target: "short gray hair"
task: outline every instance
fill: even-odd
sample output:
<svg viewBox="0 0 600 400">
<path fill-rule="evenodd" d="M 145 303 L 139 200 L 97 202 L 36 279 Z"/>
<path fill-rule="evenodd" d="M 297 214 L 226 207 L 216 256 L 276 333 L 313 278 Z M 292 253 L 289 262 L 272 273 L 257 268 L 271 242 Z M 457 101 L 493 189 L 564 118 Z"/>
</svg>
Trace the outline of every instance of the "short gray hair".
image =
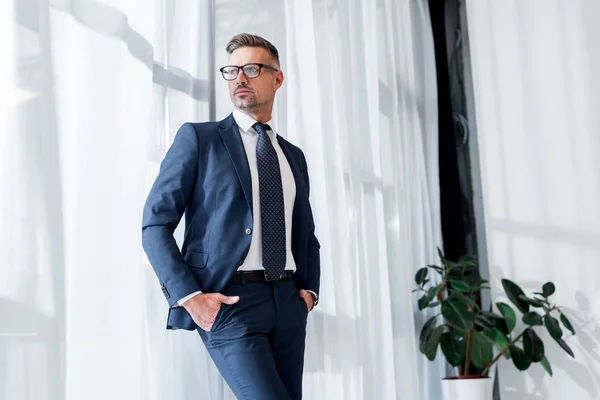
<svg viewBox="0 0 600 400">
<path fill-rule="evenodd" d="M 263 48 L 268 51 L 271 56 L 278 66 L 280 66 L 279 58 L 279 54 L 277 48 L 271 43 L 267 40 L 259 36 L 246 33 L 242 33 L 234 36 L 229 42 L 226 47 L 227 53 L 231 55 L 236 49 L 243 47 L 258 47 Z"/>
</svg>

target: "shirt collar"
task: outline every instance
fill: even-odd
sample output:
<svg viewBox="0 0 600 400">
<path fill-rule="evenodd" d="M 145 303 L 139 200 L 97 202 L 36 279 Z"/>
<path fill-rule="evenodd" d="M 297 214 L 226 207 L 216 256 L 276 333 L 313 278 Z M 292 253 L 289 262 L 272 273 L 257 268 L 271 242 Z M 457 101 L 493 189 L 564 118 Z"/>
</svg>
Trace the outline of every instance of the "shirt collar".
<svg viewBox="0 0 600 400">
<path fill-rule="evenodd" d="M 242 112 L 237 109 L 234 109 L 233 114 L 236 123 L 242 131 L 243 133 L 251 135 L 255 135 L 257 134 L 252 127 L 257 121 L 248 115 Z M 276 131 L 273 125 L 273 118 L 266 123 L 272 128 L 268 133 L 272 138 L 276 136 Z"/>
</svg>

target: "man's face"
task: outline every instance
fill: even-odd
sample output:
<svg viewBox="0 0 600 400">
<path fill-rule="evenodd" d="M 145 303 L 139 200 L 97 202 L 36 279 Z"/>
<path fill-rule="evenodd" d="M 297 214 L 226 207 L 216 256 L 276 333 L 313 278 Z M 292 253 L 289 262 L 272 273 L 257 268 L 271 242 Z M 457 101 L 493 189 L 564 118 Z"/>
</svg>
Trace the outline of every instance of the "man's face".
<svg viewBox="0 0 600 400">
<path fill-rule="evenodd" d="M 231 99 L 235 107 L 243 111 L 251 112 L 255 112 L 266 106 L 272 107 L 274 100 L 275 93 L 283 83 L 283 75 L 281 71 L 273 71 L 266 68 L 262 68 L 258 77 L 251 79 L 247 78 L 241 68 L 236 79 L 232 81 L 228 81 L 228 86 Z M 251 63 L 259 63 L 279 68 L 271 57 L 267 50 L 259 47 L 242 47 L 235 50 L 229 57 L 228 65 L 242 66 Z"/>
</svg>

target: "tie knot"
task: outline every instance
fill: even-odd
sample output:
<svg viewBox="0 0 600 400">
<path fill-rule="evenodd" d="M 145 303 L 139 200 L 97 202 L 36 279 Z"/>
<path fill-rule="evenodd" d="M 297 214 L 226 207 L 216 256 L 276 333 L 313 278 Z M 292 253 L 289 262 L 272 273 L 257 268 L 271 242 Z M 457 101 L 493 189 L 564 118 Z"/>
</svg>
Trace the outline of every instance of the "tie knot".
<svg viewBox="0 0 600 400">
<path fill-rule="evenodd" d="M 267 124 L 255 123 L 253 126 L 255 130 L 259 135 L 264 134 L 266 134 L 268 130 L 271 130 L 270 126 Z"/>
</svg>

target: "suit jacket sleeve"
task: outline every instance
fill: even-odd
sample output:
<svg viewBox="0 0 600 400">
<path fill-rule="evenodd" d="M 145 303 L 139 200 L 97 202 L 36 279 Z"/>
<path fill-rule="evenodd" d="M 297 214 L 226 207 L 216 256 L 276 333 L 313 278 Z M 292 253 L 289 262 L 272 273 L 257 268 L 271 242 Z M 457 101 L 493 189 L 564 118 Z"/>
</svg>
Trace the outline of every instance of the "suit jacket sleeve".
<svg viewBox="0 0 600 400">
<path fill-rule="evenodd" d="M 312 210 L 309 201 L 308 208 L 309 225 L 308 228 L 308 244 L 307 267 L 307 273 L 306 290 L 314 291 L 318 297 L 320 288 L 320 244 L 315 234 L 315 225 Z M 310 196 L 310 187 L 307 163 L 303 153 L 302 154 L 303 171 L 306 184 L 307 196 Z"/>
<path fill-rule="evenodd" d="M 143 211 L 142 232 L 142 245 L 161 284 L 163 292 L 171 307 L 176 305 L 177 301 L 194 292 L 201 290 L 199 284 L 185 262 L 174 238 L 173 234 L 183 215 L 193 191 L 197 175 L 198 161 L 198 138 L 193 125 L 186 123 L 178 131 L 174 141 L 161 164 L 160 171 L 149 194 Z"/>
</svg>

